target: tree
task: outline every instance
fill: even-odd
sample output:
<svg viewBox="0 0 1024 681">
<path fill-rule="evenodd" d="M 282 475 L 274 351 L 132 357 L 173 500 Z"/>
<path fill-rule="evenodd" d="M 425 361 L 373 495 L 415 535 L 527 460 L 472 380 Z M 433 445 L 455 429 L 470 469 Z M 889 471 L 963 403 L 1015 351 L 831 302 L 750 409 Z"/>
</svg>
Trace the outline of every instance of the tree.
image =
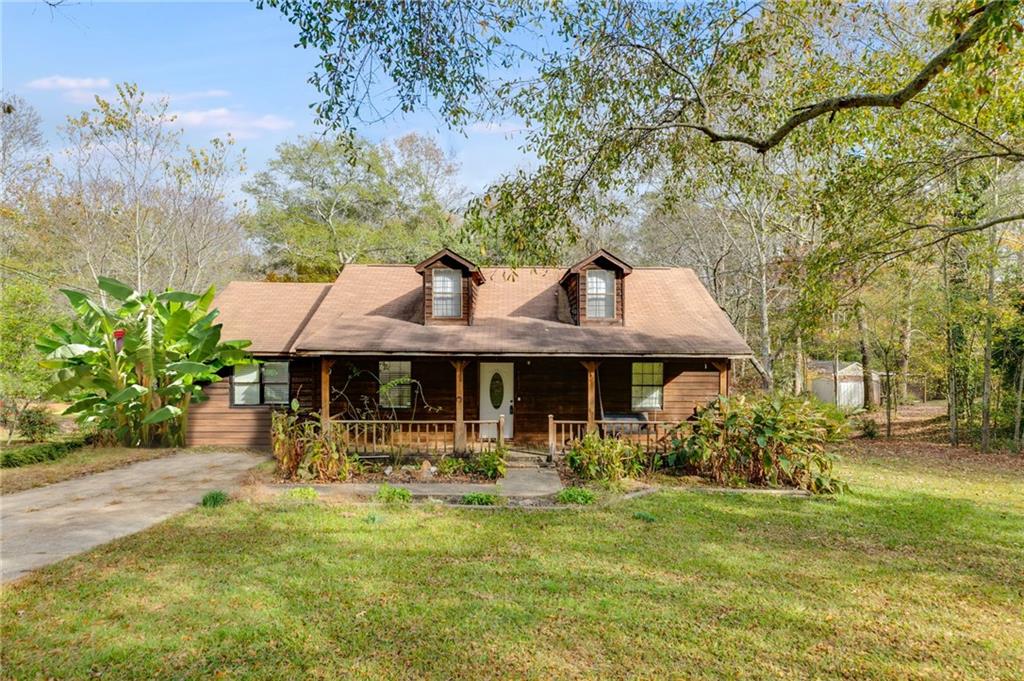
<svg viewBox="0 0 1024 681">
<path fill-rule="evenodd" d="M 9 416 L 8 431 L 8 443 L 16 430 L 23 413 L 41 400 L 48 387 L 48 372 L 39 366 L 38 358 L 31 350 L 36 338 L 47 329 L 47 320 L 55 319 L 56 312 L 43 285 L 5 275 L 0 282 L 0 403 Z"/>
<path fill-rule="evenodd" d="M 702 145 L 749 149 L 760 155 L 807 139 L 821 149 L 864 150 L 895 154 L 912 147 L 905 141 L 883 146 L 874 122 L 900 120 L 919 127 L 922 135 L 938 135 L 937 122 L 952 125 L 987 148 L 982 156 L 1024 160 L 1019 121 L 1008 129 L 989 124 L 998 112 L 1019 113 L 1020 0 L 963 0 L 922 13 L 917 6 L 894 3 L 869 5 L 791 0 L 755 4 L 731 1 L 674 3 L 623 2 L 541 3 L 513 0 L 459 0 L 443 3 L 321 3 L 315 0 L 265 0 L 257 5 L 277 7 L 300 29 L 300 45 L 319 49 L 321 62 L 311 81 L 324 97 L 316 108 L 322 122 L 348 129 L 361 117 L 380 117 L 380 105 L 367 96 L 383 82 L 393 86 L 396 110 L 408 111 L 431 101 L 446 121 L 459 126 L 477 117 L 515 117 L 531 125 L 525 146 L 541 160 L 535 172 L 517 174 L 492 189 L 476 206 L 504 223 L 510 246 L 550 256 L 567 230 L 574 236 L 575 213 L 599 205 L 594 196 L 615 187 L 639 186 L 655 171 L 684 169 Z M 986 99 L 988 120 L 975 121 L 964 114 L 980 100 Z M 553 38 L 545 51 L 528 48 L 538 32 Z M 959 154 L 961 164 L 979 160 L 978 153 Z"/>
<path fill-rule="evenodd" d="M 225 280 L 242 267 L 245 252 L 244 235 L 225 203 L 227 181 L 242 167 L 231 139 L 213 139 L 206 147 L 185 147 L 165 99 L 151 101 L 137 85 L 120 83 L 112 100 L 97 97 L 95 107 L 69 118 L 61 133 L 65 158 L 25 230 L 23 261 L 33 261 L 32 249 L 42 248 L 51 256 L 52 278 L 67 284 L 89 286 L 100 276 L 113 276 L 131 281 L 135 289 L 196 288 Z"/>
<path fill-rule="evenodd" d="M 99 289 L 118 304 L 115 309 L 104 307 L 82 292 L 63 289 L 77 317 L 68 325 L 52 324 L 46 333 L 38 338 L 35 347 L 46 355 L 41 365 L 54 372 L 49 394 L 72 402 L 65 414 L 76 414 L 80 423 L 107 433 L 125 446 L 184 445 L 190 403 L 204 400 L 203 383 L 219 381 L 218 371 L 223 367 L 250 361 L 243 349 L 250 344 L 247 340 L 221 341 L 221 325 L 213 323 L 218 311 L 209 309 L 215 293 L 212 287 L 201 295 L 180 291 L 140 292 L 116 280 L 102 277 L 96 281 Z"/>
<path fill-rule="evenodd" d="M 244 219 L 245 228 L 260 244 L 268 270 L 279 275 L 312 280 L 333 279 L 349 263 L 363 261 L 415 262 L 453 240 L 456 229 L 455 205 L 463 196 L 454 179 L 459 166 L 431 140 L 417 135 L 406 135 L 392 144 L 373 145 L 359 139 L 353 145 L 337 138 L 313 137 L 278 145 L 276 157 L 243 188 L 255 200 L 255 209 Z"/>
</svg>

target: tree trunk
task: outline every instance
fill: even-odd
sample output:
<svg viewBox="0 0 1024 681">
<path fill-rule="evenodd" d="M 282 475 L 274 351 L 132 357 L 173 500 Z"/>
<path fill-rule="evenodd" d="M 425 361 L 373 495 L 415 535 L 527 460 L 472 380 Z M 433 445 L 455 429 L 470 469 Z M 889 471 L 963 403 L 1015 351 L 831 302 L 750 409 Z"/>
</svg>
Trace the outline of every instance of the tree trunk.
<svg viewBox="0 0 1024 681">
<path fill-rule="evenodd" d="M 855 305 L 855 313 L 858 331 L 862 365 L 865 409 L 870 410 L 876 405 L 877 399 L 872 378 L 872 355 L 870 347 L 867 323 L 863 311 L 863 305 L 859 300 Z"/>
<path fill-rule="evenodd" d="M 989 247 L 987 271 L 987 282 L 984 351 L 981 448 L 983 452 L 988 452 L 990 447 L 991 431 L 992 373 L 992 353 L 995 275 L 995 263 L 998 240 L 996 229 L 992 228 L 989 231 Z"/>
<path fill-rule="evenodd" d="M 1016 397 L 1014 423 L 1014 446 L 1017 453 L 1021 452 L 1021 429 L 1022 397 L 1024 397 L 1024 357 L 1022 357 L 1018 369 Z"/>
<path fill-rule="evenodd" d="M 761 340 L 761 347 L 760 352 L 761 356 L 762 378 L 763 388 L 770 393 L 774 388 L 773 361 L 771 345 L 769 314 L 769 290 L 767 274 L 767 264 L 762 261 L 760 274 L 759 307 L 759 317 Z"/>
<path fill-rule="evenodd" d="M 799 395 L 803 394 L 805 390 L 804 381 L 804 360 L 802 348 L 802 336 L 800 332 L 797 332 L 795 341 L 794 362 L 794 394 Z"/>
<path fill-rule="evenodd" d="M 902 320 L 899 339 L 899 349 L 898 364 L 899 382 L 898 403 L 908 403 L 909 364 L 912 347 L 912 310 L 908 295 L 908 299 Z"/>
</svg>

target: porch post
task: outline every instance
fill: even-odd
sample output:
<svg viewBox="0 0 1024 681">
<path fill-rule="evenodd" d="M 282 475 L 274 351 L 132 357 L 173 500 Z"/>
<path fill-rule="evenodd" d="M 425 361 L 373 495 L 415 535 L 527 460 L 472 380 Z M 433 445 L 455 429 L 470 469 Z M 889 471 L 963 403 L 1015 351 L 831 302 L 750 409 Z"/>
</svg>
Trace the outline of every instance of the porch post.
<svg viewBox="0 0 1024 681">
<path fill-rule="evenodd" d="M 504 438 L 503 434 L 505 421 L 505 417 L 504 414 L 499 415 L 497 428 L 496 439 L 497 446 L 499 449 L 503 447 L 504 443 Z"/>
<path fill-rule="evenodd" d="M 468 362 L 467 360 L 454 360 L 451 362 L 455 369 L 455 416 L 454 439 L 454 447 L 455 451 L 460 452 L 465 451 L 467 443 L 465 420 L 464 419 L 464 369 Z"/>
<path fill-rule="evenodd" d="M 334 360 L 323 357 L 321 357 L 320 366 L 320 413 L 322 426 L 326 426 L 330 418 L 330 375 Z"/>
<path fill-rule="evenodd" d="M 554 414 L 548 414 L 548 460 L 553 461 L 556 451 L 556 428 Z"/>
<path fill-rule="evenodd" d="M 727 396 L 729 392 L 729 380 L 730 360 L 726 359 L 721 361 L 712 361 L 711 363 L 719 372 L 719 395 Z"/>
<path fill-rule="evenodd" d="M 587 371 L 587 432 L 592 432 L 596 430 L 596 372 L 599 362 L 595 361 L 583 361 L 581 362 Z"/>
</svg>

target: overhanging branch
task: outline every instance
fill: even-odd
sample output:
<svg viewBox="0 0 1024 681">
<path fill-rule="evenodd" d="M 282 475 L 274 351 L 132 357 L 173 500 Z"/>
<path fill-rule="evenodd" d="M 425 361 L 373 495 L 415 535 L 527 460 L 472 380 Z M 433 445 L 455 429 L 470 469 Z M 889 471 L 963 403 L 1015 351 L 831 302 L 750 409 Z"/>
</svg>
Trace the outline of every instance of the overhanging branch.
<svg viewBox="0 0 1024 681">
<path fill-rule="evenodd" d="M 943 50 L 937 54 L 912 78 L 900 89 L 891 93 L 874 93 L 852 94 L 832 98 L 799 108 L 768 137 L 762 138 L 742 134 L 719 132 L 705 125 L 691 124 L 676 124 L 704 135 L 713 143 L 737 143 L 744 144 L 763 154 L 779 144 L 797 128 L 817 118 L 846 110 L 862 108 L 900 108 L 921 92 L 960 55 L 972 48 L 991 26 L 991 17 L 1005 0 L 996 0 L 985 5 L 968 28 Z"/>
</svg>

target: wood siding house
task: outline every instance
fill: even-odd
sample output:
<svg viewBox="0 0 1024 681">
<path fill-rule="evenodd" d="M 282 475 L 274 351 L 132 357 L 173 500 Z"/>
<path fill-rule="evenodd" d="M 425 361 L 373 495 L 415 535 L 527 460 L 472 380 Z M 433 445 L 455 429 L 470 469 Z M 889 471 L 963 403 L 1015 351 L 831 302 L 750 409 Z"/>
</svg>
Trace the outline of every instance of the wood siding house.
<svg viewBox="0 0 1024 681">
<path fill-rule="evenodd" d="M 188 428 L 191 444 L 268 446 L 270 410 L 286 407 L 293 398 L 305 409 L 344 429 L 364 446 L 381 423 L 399 424 L 411 442 L 443 441 L 454 449 L 472 448 L 474 442 L 497 439 L 555 449 L 588 429 L 651 431 L 659 423 L 678 423 L 719 394 L 728 393 L 732 360 L 750 355 L 749 348 L 691 270 L 679 268 L 634 268 L 603 249 L 568 268 L 480 268 L 447 248 L 417 265 L 348 265 L 333 284 L 294 284 L 263 282 L 231 282 L 216 299 L 225 338 L 251 339 L 253 354 L 264 362 L 260 367 L 241 367 L 227 380 L 207 388 L 211 399 L 193 408 Z"/>
</svg>

